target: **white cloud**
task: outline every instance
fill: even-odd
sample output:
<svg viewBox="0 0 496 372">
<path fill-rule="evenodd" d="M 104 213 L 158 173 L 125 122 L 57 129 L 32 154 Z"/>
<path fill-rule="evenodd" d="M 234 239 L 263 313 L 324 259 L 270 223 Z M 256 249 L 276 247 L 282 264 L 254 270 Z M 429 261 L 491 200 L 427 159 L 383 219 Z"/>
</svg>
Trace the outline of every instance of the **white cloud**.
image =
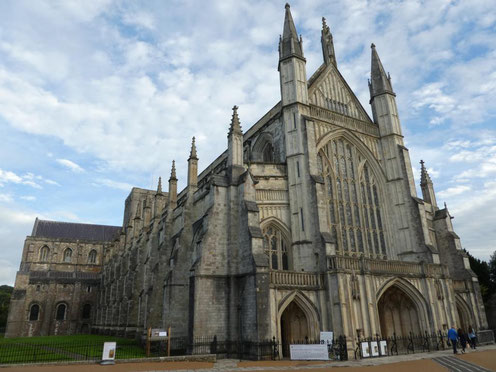
<svg viewBox="0 0 496 372">
<path fill-rule="evenodd" d="M 0 202 L 7 203 L 9 203 L 13 201 L 13 199 L 11 195 L 10 194 L 6 194 L 0 193 Z"/>
<path fill-rule="evenodd" d="M 116 181 L 108 179 L 97 179 L 93 184 L 93 185 L 98 187 L 100 186 L 104 186 L 129 192 L 131 191 L 131 189 L 135 186 L 128 183 Z"/>
<path fill-rule="evenodd" d="M 457 185 L 459 186 L 451 187 L 449 188 L 438 192 L 436 196 L 443 198 L 449 198 L 453 196 L 461 194 L 470 190 L 471 190 L 471 187 L 467 185 Z"/>
<path fill-rule="evenodd" d="M 43 188 L 34 180 L 41 180 L 44 179 L 40 176 L 36 176 L 31 173 L 27 173 L 21 177 L 15 173 L 11 171 L 5 171 L 0 168 L 0 187 L 2 187 L 8 183 L 18 184 L 22 184 L 30 186 L 39 189 Z"/>
<path fill-rule="evenodd" d="M 20 199 L 28 201 L 35 201 L 36 199 L 36 197 L 35 196 L 27 195 L 25 196 L 21 196 Z"/>
<path fill-rule="evenodd" d="M 80 166 L 74 162 L 70 160 L 66 159 L 56 159 L 56 162 L 62 165 L 72 171 L 76 173 L 80 173 L 84 172 L 84 169 Z"/>
</svg>

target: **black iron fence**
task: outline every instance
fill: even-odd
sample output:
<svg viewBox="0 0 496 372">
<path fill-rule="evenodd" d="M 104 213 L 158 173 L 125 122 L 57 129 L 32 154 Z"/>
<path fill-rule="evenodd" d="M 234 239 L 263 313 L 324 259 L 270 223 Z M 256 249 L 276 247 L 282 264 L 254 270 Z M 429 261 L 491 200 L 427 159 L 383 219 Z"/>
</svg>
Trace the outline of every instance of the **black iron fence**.
<svg viewBox="0 0 496 372">
<path fill-rule="evenodd" d="M 444 350 L 451 347 L 448 342 L 446 332 L 439 331 L 430 333 L 426 331 L 422 333 L 415 334 L 411 332 L 405 336 L 398 336 L 395 334 L 389 337 L 382 337 L 377 334 L 373 337 L 364 338 L 358 337 L 354 354 L 355 358 L 379 357 L 384 356 L 424 352 L 428 352 L 438 350 Z M 476 343 L 483 344 L 494 343 L 494 336 L 492 331 L 479 331 L 477 334 Z M 381 347 L 383 345 L 386 347 Z"/>
</svg>

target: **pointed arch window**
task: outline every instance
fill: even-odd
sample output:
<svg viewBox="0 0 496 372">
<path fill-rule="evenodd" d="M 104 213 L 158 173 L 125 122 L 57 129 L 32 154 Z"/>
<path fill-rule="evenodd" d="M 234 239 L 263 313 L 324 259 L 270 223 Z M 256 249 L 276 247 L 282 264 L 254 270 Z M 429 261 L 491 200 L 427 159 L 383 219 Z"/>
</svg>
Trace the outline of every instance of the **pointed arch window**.
<svg viewBox="0 0 496 372">
<path fill-rule="evenodd" d="M 31 304 L 29 315 L 29 320 L 32 321 L 36 321 L 39 319 L 40 307 L 38 304 L 33 304 L 32 306 Z"/>
<path fill-rule="evenodd" d="M 288 243 L 282 231 L 273 224 L 270 224 L 263 229 L 264 243 L 264 249 L 269 258 L 269 265 L 270 269 L 275 270 L 289 270 L 289 258 Z"/>
<path fill-rule="evenodd" d="M 70 248 L 66 248 L 64 251 L 63 257 L 63 261 L 67 263 L 70 263 L 72 258 L 72 249 Z"/>
<path fill-rule="evenodd" d="M 43 262 L 47 262 L 49 260 L 49 256 L 50 248 L 49 250 L 48 246 L 44 246 L 40 249 L 39 259 Z"/>
<path fill-rule="evenodd" d="M 57 320 L 61 321 L 66 319 L 66 312 L 67 306 L 63 303 L 62 303 L 58 305 L 56 311 L 56 320 Z"/>
<path fill-rule="evenodd" d="M 328 220 L 331 233 L 338 245 L 338 251 L 344 254 L 358 255 L 363 254 L 374 257 L 384 257 L 386 253 L 386 243 L 383 223 L 381 194 L 375 177 L 366 160 L 359 152 L 356 147 L 343 138 L 338 138 L 328 142 L 318 153 L 318 167 L 323 176 L 325 182 L 326 198 L 328 214 Z"/>
<path fill-rule="evenodd" d="M 96 262 L 97 253 L 95 249 L 93 249 L 89 252 L 88 259 L 88 263 L 93 264 L 97 263 Z"/>
</svg>

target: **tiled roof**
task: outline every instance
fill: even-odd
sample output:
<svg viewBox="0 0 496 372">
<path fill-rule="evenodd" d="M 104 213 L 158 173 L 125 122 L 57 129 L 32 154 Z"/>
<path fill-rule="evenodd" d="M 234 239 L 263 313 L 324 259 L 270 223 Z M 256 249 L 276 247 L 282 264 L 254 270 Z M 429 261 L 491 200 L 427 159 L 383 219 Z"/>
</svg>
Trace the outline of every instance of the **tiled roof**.
<svg viewBox="0 0 496 372">
<path fill-rule="evenodd" d="M 33 229 L 32 236 L 35 237 L 41 237 L 61 239 L 86 240 L 97 241 L 111 241 L 118 235 L 122 227 L 118 226 L 114 226 L 74 223 L 42 220 L 36 219 Z"/>
</svg>

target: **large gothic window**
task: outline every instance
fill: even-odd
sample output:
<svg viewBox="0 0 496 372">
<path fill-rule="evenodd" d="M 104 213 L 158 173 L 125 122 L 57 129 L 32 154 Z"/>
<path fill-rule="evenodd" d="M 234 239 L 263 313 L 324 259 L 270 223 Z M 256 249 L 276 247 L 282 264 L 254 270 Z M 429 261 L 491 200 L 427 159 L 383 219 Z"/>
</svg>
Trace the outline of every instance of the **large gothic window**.
<svg viewBox="0 0 496 372">
<path fill-rule="evenodd" d="M 356 147 L 342 138 L 332 140 L 319 151 L 318 157 L 320 170 L 324 178 L 327 201 L 328 218 L 331 234 L 338 244 L 338 252 L 345 254 L 365 254 L 372 257 L 386 257 L 386 244 L 382 218 L 380 194 L 375 177 L 364 157 L 357 151 Z"/>
<path fill-rule="evenodd" d="M 264 245 L 265 253 L 269 256 L 269 261 L 270 269 L 275 270 L 289 270 L 289 261 L 288 244 L 281 230 L 272 224 L 270 224 L 265 227 L 263 231 L 264 241 Z"/>
</svg>

